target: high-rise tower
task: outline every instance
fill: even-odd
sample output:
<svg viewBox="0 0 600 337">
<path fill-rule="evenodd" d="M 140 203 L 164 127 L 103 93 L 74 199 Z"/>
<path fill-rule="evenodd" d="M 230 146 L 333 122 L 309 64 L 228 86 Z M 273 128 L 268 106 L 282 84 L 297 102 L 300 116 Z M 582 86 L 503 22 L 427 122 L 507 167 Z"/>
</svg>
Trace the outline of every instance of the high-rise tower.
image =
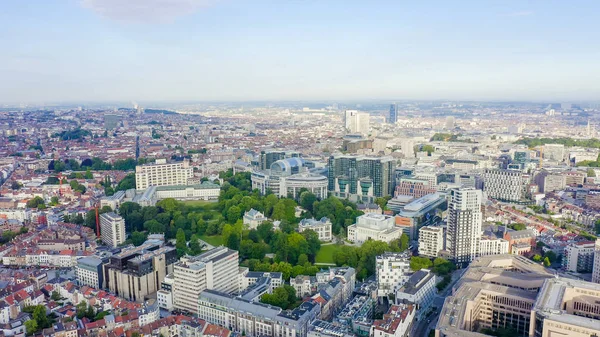
<svg viewBox="0 0 600 337">
<path fill-rule="evenodd" d="M 455 263 L 460 267 L 465 267 L 476 256 L 482 231 L 482 214 L 481 210 L 482 200 L 482 191 L 472 188 L 459 188 L 450 190 L 448 204 L 447 233 L 447 249 Z"/>
</svg>

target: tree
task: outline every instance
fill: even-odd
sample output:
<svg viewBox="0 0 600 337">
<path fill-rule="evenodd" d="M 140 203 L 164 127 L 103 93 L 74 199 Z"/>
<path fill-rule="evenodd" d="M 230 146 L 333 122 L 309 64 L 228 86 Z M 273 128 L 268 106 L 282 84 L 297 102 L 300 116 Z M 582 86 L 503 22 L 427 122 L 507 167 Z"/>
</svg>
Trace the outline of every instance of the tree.
<svg viewBox="0 0 600 337">
<path fill-rule="evenodd" d="M 443 276 L 451 274 L 456 268 L 455 264 L 443 258 L 438 257 L 434 259 L 433 264 L 433 269 L 432 271 L 438 275 Z"/>
<path fill-rule="evenodd" d="M 308 258 L 309 257 L 305 254 L 300 254 L 299 258 L 298 256 L 298 260 L 297 264 L 300 266 L 303 266 L 304 264 L 309 263 Z"/>
<path fill-rule="evenodd" d="M 59 301 L 61 298 L 60 294 L 56 291 L 53 291 L 51 295 L 51 299 L 55 301 Z"/>
<path fill-rule="evenodd" d="M 25 326 L 27 334 L 28 335 L 32 335 L 37 332 L 39 327 L 38 326 L 37 321 L 33 319 L 32 319 L 25 322 Z"/>
<path fill-rule="evenodd" d="M 53 196 L 51 199 L 50 206 L 55 206 L 59 204 L 59 198 L 57 196 Z"/>
<path fill-rule="evenodd" d="M 257 230 L 259 237 L 265 242 L 270 244 L 271 240 L 273 233 L 273 229 L 274 227 L 272 222 L 271 222 L 266 221 L 258 225 Z M 600 221 L 597 223 L 600 224 Z"/>
<path fill-rule="evenodd" d="M 314 261 L 315 258 L 320 249 L 321 245 L 321 242 L 320 242 L 318 233 L 312 230 L 306 230 L 301 233 L 302 235 L 305 239 L 308 245 L 307 258 L 308 256 L 309 260 Z M 303 262 L 302 265 L 304 264 Z"/>
<path fill-rule="evenodd" d="M 514 223 L 507 226 L 512 229 L 517 231 L 524 230 L 526 229 L 526 225 L 521 223 Z"/>
<path fill-rule="evenodd" d="M 178 257 L 185 255 L 187 248 L 185 233 L 183 229 L 179 228 L 176 235 L 176 246 Z"/>
<path fill-rule="evenodd" d="M 594 169 L 590 168 L 587 171 L 587 177 L 596 177 L 596 174 Z"/>
<path fill-rule="evenodd" d="M 41 205 L 45 207 L 44 201 L 45 200 L 38 196 L 37 196 L 32 199 L 31 199 L 26 203 L 26 207 L 31 208 L 39 208 L 40 204 Z"/>
<path fill-rule="evenodd" d="M 90 210 L 86 213 L 85 222 L 85 226 L 90 228 L 95 229 L 96 227 L 96 219 L 95 210 Z"/>
<path fill-rule="evenodd" d="M 45 306 L 43 305 L 36 305 L 32 316 L 35 321 L 36 321 L 39 328 L 44 329 L 50 327 L 50 321 L 47 315 Z"/>
<path fill-rule="evenodd" d="M 11 189 L 14 190 L 19 190 L 22 186 L 18 181 L 14 180 L 13 180 L 11 184 Z"/>
<path fill-rule="evenodd" d="M 195 234 L 194 233 L 191 237 L 189 245 L 190 250 L 192 255 L 194 255 L 194 256 L 199 254 L 202 252 L 202 248 L 200 245 L 198 236 Z"/>
<path fill-rule="evenodd" d="M 433 265 L 430 259 L 428 258 L 416 256 L 412 256 L 410 259 L 410 266 L 411 270 L 416 271 L 420 270 L 421 269 L 427 269 L 431 267 Z"/>
<path fill-rule="evenodd" d="M 551 264 L 551 262 L 548 257 L 545 257 L 543 261 L 543 263 L 545 267 L 549 267 Z"/>
<path fill-rule="evenodd" d="M 538 255 L 540 254 L 535 254 L 532 259 L 533 261 L 537 262 L 541 262 L 542 260 L 542 256 Z"/>
<path fill-rule="evenodd" d="M 313 212 L 313 208 L 314 204 L 317 200 L 317 199 L 316 195 L 308 191 L 305 191 L 300 194 L 299 202 L 300 206 L 312 214 Z"/>
<path fill-rule="evenodd" d="M 426 144 L 428 145 L 424 145 L 421 147 L 421 151 L 427 152 L 428 156 L 432 156 L 431 155 L 435 150 L 435 148 L 431 145 L 430 145 Z"/>
<path fill-rule="evenodd" d="M 548 258 L 551 263 L 555 262 L 557 259 L 557 255 L 552 251 L 548 250 L 544 255 L 545 258 Z"/>
<path fill-rule="evenodd" d="M 227 212 L 227 218 L 228 222 L 233 223 L 237 222 L 241 217 L 241 209 L 237 206 L 231 206 Z"/>
<path fill-rule="evenodd" d="M 131 239 L 132 243 L 136 246 L 139 246 L 143 244 L 147 239 L 147 234 L 143 232 L 135 231 L 131 234 Z"/>
</svg>

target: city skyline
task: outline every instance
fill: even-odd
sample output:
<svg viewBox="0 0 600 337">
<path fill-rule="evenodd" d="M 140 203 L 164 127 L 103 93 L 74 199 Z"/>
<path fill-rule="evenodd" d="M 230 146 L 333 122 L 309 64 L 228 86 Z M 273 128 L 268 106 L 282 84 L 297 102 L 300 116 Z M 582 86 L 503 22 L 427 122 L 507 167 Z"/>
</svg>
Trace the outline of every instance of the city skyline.
<svg viewBox="0 0 600 337">
<path fill-rule="evenodd" d="M 570 101 L 598 100 L 600 85 L 594 80 L 600 76 L 600 68 L 595 61 L 600 51 L 592 42 L 600 29 L 593 15 L 599 4 L 589 1 L 578 1 L 576 5 L 557 2 L 485 2 L 465 1 L 458 4 L 439 2 L 426 5 L 379 1 L 375 4 L 351 1 L 273 3 L 269 1 L 245 2 L 232 0 L 212 1 L 85 1 L 37 1 L 35 5 L 18 3 L 4 4 L 0 15 L 6 26 L 1 38 L 11 51 L 0 56 L 0 75 L 4 80 L 0 86 L 0 103 L 23 103 L 69 101 L 129 101 L 160 100 L 164 101 L 327 100 L 379 100 Z"/>
</svg>

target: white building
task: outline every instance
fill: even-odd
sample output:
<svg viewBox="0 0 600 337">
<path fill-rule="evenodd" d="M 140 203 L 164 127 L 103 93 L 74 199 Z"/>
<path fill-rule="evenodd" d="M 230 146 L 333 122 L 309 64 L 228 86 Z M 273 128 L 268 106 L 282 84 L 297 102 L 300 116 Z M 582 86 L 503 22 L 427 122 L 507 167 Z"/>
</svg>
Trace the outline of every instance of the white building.
<svg viewBox="0 0 600 337">
<path fill-rule="evenodd" d="M 480 239 L 479 244 L 479 250 L 476 256 L 485 256 L 492 255 L 509 254 L 509 243 L 507 240 L 500 238 L 489 238 L 485 237 Z"/>
<path fill-rule="evenodd" d="M 320 311 L 319 305 L 313 302 L 304 302 L 297 308 L 288 312 L 274 306 L 269 306 L 254 302 L 213 290 L 204 290 L 197 299 L 198 307 L 198 318 L 202 319 L 209 323 L 227 327 L 234 332 L 250 337 L 306 337 L 311 322 L 316 318 Z"/>
<path fill-rule="evenodd" d="M 482 214 L 481 210 L 482 200 L 482 191 L 471 188 L 460 188 L 449 190 L 448 212 L 446 238 L 446 248 L 449 252 L 451 257 L 457 265 L 464 266 L 477 256 L 480 241 L 482 233 Z"/>
<path fill-rule="evenodd" d="M 108 212 L 100 215 L 100 223 L 101 237 L 103 242 L 109 246 L 113 247 L 117 247 L 126 241 L 125 223 L 124 219 L 120 216 L 113 212 Z"/>
<path fill-rule="evenodd" d="M 412 272 L 410 268 L 410 257 L 406 252 L 398 253 L 387 252 L 382 255 L 376 257 L 376 272 L 378 284 L 378 296 L 381 297 L 387 296 L 393 294 L 405 284 L 411 276 Z"/>
<path fill-rule="evenodd" d="M 504 201 L 520 201 L 523 195 L 524 187 L 523 173 L 521 171 L 513 170 L 490 169 L 486 169 L 484 173 L 484 190 L 490 198 L 492 198 Z"/>
<path fill-rule="evenodd" d="M 348 239 L 352 242 L 361 244 L 370 239 L 387 242 L 388 243 L 399 238 L 402 234 L 402 229 L 395 226 L 395 218 L 392 216 L 370 213 L 357 217 L 356 222 L 357 223 L 347 227 Z"/>
<path fill-rule="evenodd" d="M 106 196 L 101 198 L 100 201 L 100 207 L 109 206 L 112 210 L 116 210 L 124 200 L 125 198 L 125 191 L 117 191 L 111 196 Z"/>
<path fill-rule="evenodd" d="M 254 209 L 251 209 L 251 210 L 244 213 L 243 220 L 243 224 L 249 228 L 250 229 L 256 229 L 262 222 L 267 221 L 267 219 L 262 212 L 260 212 Z"/>
<path fill-rule="evenodd" d="M 562 265 L 564 269 L 571 272 L 588 273 L 593 271 L 595 250 L 595 243 L 588 241 L 573 243 L 565 247 L 562 261 Z"/>
<path fill-rule="evenodd" d="M 419 255 L 433 258 L 438 256 L 439 252 L 444 249 L 444 228 L 437 226 L 426 226 L 419 229 L 418 244 L 418 249 Z"/>
<path fill-rule="evenodd" d="M 600 239 L 596 239 L 595 246 L 594 263 L 592 277 L 592 282 L 599 283 L 600 283 Z"/>
<path fill-rule="evenodd" d="M 283 280 L 282 273 L 278 272 L 266 272 L 250 271 L 246 268 L 240 267 L 240 291 L 244 290 L 256 283 L 259 279 L 264 278 L 270 279 L 268 293 L 272 293 L 275 289 L 282 286 L 284 282 Z"/>
<path fill-rule="evenodd" d="M 205 181 L 200 184 L 190 185 L 180 185 L 160 186 L 156 187 L 155 197 L 157 201 L 168 198 L 172 198 L 178 200 L 218 200 L 220 193 L 220 185 Z"/>
<path fill-rule="evenodd" d="M 430 270 L 422 269 L 413 274 L 409 279 L 396 293 L 395 300 L 398 305 L 405 300 L 415 304 L 417 312 L 416 316 L 419 318 L 426 314 L 433 302 L 436 292 L 436 277 Z"/>
<path fill-rule="evenodd" d="M 547 145 L 543 145 L 543 159 L 544 159 L 561 162 L 564 160 L 565 154 L 565 148 L 563 144 L 545 144 Z"/>
<path fill-rule="evenodd" d="M 173 288 L 175 280 L 174 279 L 174 275 L 170 274 L 166 276 L 161 284 L 161 289 L 157 291 L 157 300 L 159 307 L 170 311 L 174 309 L 173 298 Z"/>
<path fill-rule="evenodd" d="M 239 282 L 237 282 L 239 276 L 238 259 L 238 252 L 221 246 L 194 257 L 187 256 L 182 258 L 179 262 L 174 265 L 174 276 L 173 299 L 175 308 L 193 313 L 197 311 L 197 300 L 200 293 L 206 289 L 212 289 L 228 293 L 239 292 Z"/>
<path fill-rule="evenodd" d="M 193 168 L 189 165 L 189 161 L 185 160 L 182 162 L 169 163 L 164 159 L 157 159 L 156 163 L 136 166 L 136 189 L 140 190 L 153 186 L 187 185 L 189 179 L 193 178 Z"/>
<path fill-rule="evenodd" d="M 346 130 L 350 133 L 358 133 L 364 135 L 368 135 L 369 133 L 370 116 L 369 113 L 361 112 L 354 110 L 345 110 L 345 126 Z"/>
<path fill-rule="evenodd" d="M 318 234 L 319 240 L 323 241 L 327 241 L 327 242 L 332 240 L 332 224 L 329 218 L 324 217 L 319 220 L 313 219 L 315 218 L 309 219 L 302 219 L 298 226 L 298 232 L 302 233 L 303 231 L 308 230 L 312 230 Z"/>
</svg>

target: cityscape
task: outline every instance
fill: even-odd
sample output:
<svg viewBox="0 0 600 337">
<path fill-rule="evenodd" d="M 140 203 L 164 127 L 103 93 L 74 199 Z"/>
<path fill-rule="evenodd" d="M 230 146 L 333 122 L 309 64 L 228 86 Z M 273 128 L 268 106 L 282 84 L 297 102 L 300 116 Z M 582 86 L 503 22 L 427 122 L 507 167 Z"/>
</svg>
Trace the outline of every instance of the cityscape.
<svg viewBox="0 0 600 337">
<path fill-rule="evenodd" d="M 98 70 L 79 86 L 72 85 L 81 74 L 26 71 L 7 61 L 0 96 L 0 337 L 511 337 L 600 336 L 600 90 L 590 81 L 598 68 L 589 69 L 576 88 L 568 77 L 553 89 L 516 77 L 509 92 L 498 78 L 497 89 L 466 81 L 477 72 L 465 74 L 464 81 L 448 75 L 444 92 L 433 77 L 430 86 L 378 88 L 361 72 L 336 73 L 349 62 L 369 62 L 375 73 L 390 60 L 381 56 L 351 55 L 335 64 L 328 58 L 332 50 L 315 49 L 343 27 L 367 48 L 390 14 L 375 4 L 301 2 L 244 4 L 237 1 L 132 0 L 128 2 L 84 0 L 74 4 L 40 2 L 37 9 L 5 4 L 16 26 L 48 14 L 49 22 L 36 24 L 14 47 L 24 66 L 35 57 L 20 50 L 39 48 L 41 62 L 53 62 L 45 53 L 50 50 L 70 61 L 69 50 L 47 46 L 42 29 L 64 33 L 65 42 L 89 36 L 79 49 L 82 60 L 73 61 L 74 72 L 97 62 Z M 555 3 L 544 10 L 520 8 L 517 1 L 498 16 L 504 21 L 528 20 L 508 26 L 528 34 L 548 25 L 550 13 L 571 11 Z M 229 19 L 233 22 L 205 43 L 219 45 L 217 60 L 196 51 L 195 29 L 211 27 Z M 565 14 L 565 32 L 593 35 L 597 28 L 586 30 Z M 146 43 L 150 40 L 169 49 L 167 67 Z M 558 74 L 564 72 L 565 54 L 548 53 Z M 357 28 L 348 28 L 335 12 L 357 14 Z M 132 82 L 128 65 L 133 59 L 147 69 Z M 329 20 L 309 26 L 298 18 L 307 13 Z M 423 16 L 421 5 L 387 4 Z M 279 42 L 280 50 L 264 50 L 259 37 Z M 472 11 L 482 16 L 492 4 L 473 4 Z M 238 70 L 237 62 L 246 62 L 237 82 L 227 74 Z M 313 63 L 323 72 L 321 81 L 303 62 Z M 480 62 L 482 81 L 495 67 Z M 470 25 L 447 28 L 475 35 Z M 117 39 L 130 45 L 122 50 L 111 48 Z M 503 44 L 494 27 L 481 27 Z M 235 36 L 240 46 L 219 44 Z M 262 61 L 282 72 L 264 72 Z M 245 24 L 252 15 L 265 26 Z M 91 44 L 101 43 L 95 37 L 107 39 L 102 51 Z M 89 48 L 105 59 L 88 58 Z M 123 65 L 122 72 L 101 72 Z M 224 72 L 219 81 L 212 78 L 214 72 Z M 124 57 L 115 64 L 111 52 Z M 461 4 L 452 13 L 462 18 Z M 189 74 L 179 73 L 187 61 Z M 74 22 L 57 24 L 65 16 Z M 285 54 L 289 60 L 272 61 Z"/>
</svg>

